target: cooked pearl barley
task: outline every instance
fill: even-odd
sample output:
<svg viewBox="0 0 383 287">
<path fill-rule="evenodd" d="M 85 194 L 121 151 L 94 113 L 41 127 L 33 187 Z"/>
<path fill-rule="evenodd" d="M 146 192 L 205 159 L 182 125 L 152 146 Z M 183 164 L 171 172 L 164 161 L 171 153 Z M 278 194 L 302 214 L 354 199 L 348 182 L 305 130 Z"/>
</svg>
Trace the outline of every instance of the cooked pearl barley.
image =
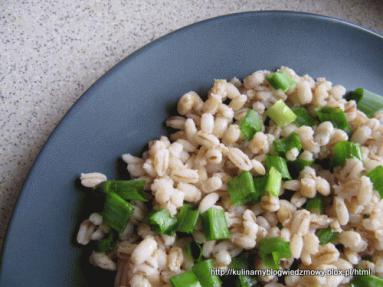
<svg viewBox="0 0 383 287">
<path fill-rule="evenodd" d="M 214 128 L 214 118 L 212 114 L 208 113 L 203 113 L 201 117 L 201 130 L 206 133 L 212 133 Z"/>
<path fill-rule="evenodd" d="M 168 269 L 175 272 L 180 270 L 182 264 L 184 259 L 183 256 L 183 252 L 181 248 L 179 247 L 172 247 L 169 252 L 168 259 Z"/>
<path fill-rule="evenodd" d="M 290 246 L 291 251 L 293 258 L 297 258 L 296 259 L 300 258 L 302 252 L 303 246 L 303 239 L 301 235 L 299 234 L 293 234 L 291 239 Z"/>
<path fill-rule="evenodd" d="M 197 128 L 193 119 L 188 118 L 185 122 L 185 130 L 186 136 L 188 140 L 192 140 L 194 136 L 197 132 Z"/>
<path fill-rule="evenodd" d="M 241 170 L 243 170 L 248 171 L 252 169 L 252 163 L 246 154 L 241 151 L 240 149 L 231 147 L 228 150 L 228 157 L 231 162 L 238 168 Z"/>
<path fill-rule="evenodd" d="M 358 252 L 365 246 L 365 242 L 363 240 L 361 236 L 358 232 L 352 231 L 344 231 L 340 233 L 339 238 L 339 242 L 345 246 L 345 247 Z"/>
<path fill-rule="evenodd" d="M 104 174 L 96 172 L 91 172 L 93 173 L 81 173 L 80 179 L 81 181 L 82 186 L 90 188 L 94 188 L 101 183 L 107 180 L 107 178 Z"/>
<path fill-rule="evenodd" d="M 298 82 L 297 83 L 296 88 L 294 93 L 289 96 L 289 98 L 293 103 L 302 105 L 309 104 L 312 100 L 313 96 L 309 82 L 305 81 L 306 80 L 302 80 Z"/>
<path fill-rule="evenodd" d="M 304 235 L 308 232 L 310 223 L 310 213 L 306 210 L 302 209 L 304 210 L 299 210 L 294 213 L 291 225 L 291 230 L 292 234 L 299 234 Z"/>
<path fill-rule="evenodd" d="M 219 143 L 219 139 L 215 136 L 211 134 L 208 134 L 204 132 L 200 131 L 198 131 L 195 137 L 196 142 L 201 145 L 207 148 L 210 148 L 218 145 Z"/>
<path fill-rule="evenodd" d="M 87 219 L 81 223 L 77 236 L 77 242 L 82 245 L 86 245 L 90 242 L 91 238 L 92 235 L 96 227 L 91 221 Z"/>
<path fill-rule="evenodd" d="M 315 254 L 314 262 L 319 265 L 320 264 L 326 264 L 333 263 L 338 260 L 339 256 L 339 252 L 335 245 L 328 243 L 328 244 L 320 246 L 317 254 Z"/>
<path fill-rule="evenodd" d="M 195 186 L 191 184 L 181 182 L 177 184 L 177 189 L 184 193 L 184 200 L 188 202 L 198 202 L 201 198 L 201 191 Z"/>
<path fill-rule="evenodd" d="M 233 99 L 232 99 L 229 105 L 234 111 L 236 111 L 242 108 L 246 102 L 247 100 L 247 96 L 245 95 L 240 95 Z"/>
<path fill-rule="evenodd" d="M 315 138 L 314 136 L 315 141 L 319 143 L 321 146 L 326 145 L 330 142 L 331 136 L 334 130 L 334 128 L 331 122 L 327 121 L 326 122 L 322 122 L 317 128 L 315 134 Z"/>
<path fill-rule="evenodd" d="M 212 176 L 206 181 L 202 184 L 202 190 L 206 193 L 210 193 L 215 191 L 221 188 L 223 184 L 221 178 L 217 176 Z"/>
<path fill-rule="evenodd" d="M 252 139 L 249 144 L 249 147 L 252 153 L 257 154 L 263 152 L 263 153 L 267 153 L 269 149 L 269 143 L 266 135 L 262 132 L 257 132 Z"/>
<path fill-rule="evenodd" d="M 314 254 L 318 252 L 320 243 L 318 237 L 313 233 L 307 233 L 303 238 L 304 245 L 304 249 L 306 253 L 310 254 Z"/>
<path fill-rule="evenodd" d="M 286 159 L 290 161 L 292 161 L 296 160 L 299 154 L 299 150 L 297 148 L 293 148 L 289 150 L 288 150 L 286 154 Z"/>
<path fill-rule="evenodd" d="M 316 188 L 317 191 L 324 196 L 328 196 L 330 194 L 331 190 L 331 188 L 329 182 L 325 179 L 319 176 L 315 178 L 315 182 Z"/>
<path fill-rule="evenodd" d="M 253 159 L 251 160 L 253 167 L 253 171 L 258 174 L 263 175 L 267 174 L 266 173 L 266 170 L 262 163 L 259 161 L 255 159 Z"/>
<path fill-rule="evenodd" d="M 228 119 L 224 117 L 219 117 L 219 116 L 215 118 L 213 133 L 216 137 L 221 138 L 225 132 L 229 124 L 229 120 Z"/>
<path fill-rule="evenodd" d="M 141 264 L 147 260 L 153 253 L 157 248 L 157 242 L 151 237 L 147 237 L 147 238 L 140 242 L 137 246 L 132 253 L 131 258 L 131 259 L 134 263 L 135 264 Z"/>
<path fill-rule="evenodd" d="M 360 144 L 363 144 L 371 137 L 372 131 L 368 126 L 362 126 L 358 128 L 357 128 L 355 132 L 352 134 L 351 141 L 356 142 Z"/>
<path fill-rule="evenodd" d="M 244 86 L 249 89 L 255 89 L 265 81 L 266 75 L 266 71 L 257 71 L 252 74 L 244 78 L 243 83 L 244 81 Z"/>
<path fill-rule="evenodd" d="M 220 115 L 228 119 L 228 120 L 232 120 L 234 116 L 234 112 L 232 108 L 224 104 L 221 104 L 219 107 L 218 111 L 219 115 Z"/>
<path fill-rule="evenodd" d="M 334 199 L 334 207 L 336 215 L 338 220 L 341 225 L 345 225 L 348 223 L 349 219 L 349 213 L 346 205 L 344 201 L 341 197 L 336 196 Z"/>
<path fill-rule="evenodd" d="M 211 94 L 203 106 L 203 111 L 206 113 L 210 113 L 214 115 L 217 111 L 222 102 L 222 97 L 216 94 Z"/>
<path fill-rule="evenodd" d="M 116 263 L 109 258 L 105 253 L 101 252 L 95 252 L 93 251 L 89 259 L 91 264 L 92 264 L 106 270 L 110 270 L 112 271 L 116 270 Z"/>
<path fill-rule="evenodd" d="M 279 207 L 280 209 L 279 198 L 277 197 L 271 196 L 265 195 L 267 196 L 263 196 L 261 200 L 261 207 L 266 211 L 273 212 L 278 211 Z"/>
<path fill-rule="evenodd" d="M 210 148 L 205 154 L 206 159 L 208 163 L 214 164 L 218 164 L 222 162 L 222 153 L 219 149 L 215 148 Z"/>
<path fill-rule="evenodd" d="M 233 144 L 239 140 L 241 133 L 238 125 L 234 124 L 231 124 L 227 129 L 223 135 L 223 136 L 222 140 L 224 144 L 229 145 Z"/>
<path fill-rule="evenodd" d="M 306 197 L 311 198 L 315 197 L 316 193 L 316 183 L 314 179 L 309 177 L 305 177 L 301 179 L 300 188 L 299 192 L 300 190 L 301 195 Z"/>
<path fill-rule="evenodd" d="M 178 182 L 191 183 L 197 183 L 199 180 L 199 175 L 197 171 L 192 169 L 183 169 L 181 170 L 173 170 L 171 175 L 174 180 Z"/>
<path fill-rule="evenodd" d="M 202 255 L 206 258 L 210 257 L 210 255 L 213 251 L 216 241 L 207 241 L 203 244 L 202 251 Z"/>
<path fill-rule="evenodd" d="M 179 114 L 184 115 L 191 112 L 193 108 L 198 102 L 199 95 L 195 92 L 194 91 L 190 91 L 182 96 L 178 102 L 177 106 L 177 110 Z"/>
<path fill-rule="evenodd" d="M 199 208 L 198 208 L 201 213 L 205 212 L 206 211 L 210 208 L 213 207 L 218 200 L 219 199 L 219 195 L 216 193 L 211 193 L 207 195 L 200 201 Z"/>
<path fill-rule="evenodd" d="M 144 276 L 140 274 L 135 274 L 130 281 L 130 286 L 133 287 L 150 287 L 152 286 L 149 280 Z"/>
</svg>

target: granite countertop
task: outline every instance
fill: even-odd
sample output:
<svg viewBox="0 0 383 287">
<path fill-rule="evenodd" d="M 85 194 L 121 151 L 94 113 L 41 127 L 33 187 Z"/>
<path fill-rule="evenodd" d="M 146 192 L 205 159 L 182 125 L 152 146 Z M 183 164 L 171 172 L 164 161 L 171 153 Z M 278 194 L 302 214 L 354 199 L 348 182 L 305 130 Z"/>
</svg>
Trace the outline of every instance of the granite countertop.
<svg viewBox="0 0 383 287">
<path fill-rule="evenodd" d="M 383 34 L 383 1 L 355 0 L 251 0 L 210 0 L 175 1 L 169 0 L 122 0 L 110 1 L 88 0 L 58 0 L 36 1 L 25 1 L 1 1 L 0 6 L 0 190 L 0 244 L 22 184 L 38 152 L 55 126 L 69 108 L 87 88 L 115 64 L 135 50 L 147 43 L 171 31 L 194 22 L 219 15 L 250 10 L 295 10 L 322 14 L 342 18 Z"/>
</svg>

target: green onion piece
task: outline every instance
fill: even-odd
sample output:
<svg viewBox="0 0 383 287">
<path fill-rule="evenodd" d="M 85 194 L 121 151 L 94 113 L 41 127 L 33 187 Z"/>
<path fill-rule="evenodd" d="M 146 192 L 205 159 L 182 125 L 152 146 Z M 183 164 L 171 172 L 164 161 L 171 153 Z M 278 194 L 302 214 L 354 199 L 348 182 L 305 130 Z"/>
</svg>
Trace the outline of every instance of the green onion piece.
<svg viewBox="0 0 383 287">
<path fill-rule="evenodd" d="M 110 192 L 114 192 L 124 199 L 127 200 L 144 201 L 148 201 L 148 194 L 144 193 L 145 180 L 139 179 L 135 179 L 133 180 L 108 180 L 102 183 L 98 186 L 106 193 Z"/>
<path fill-rule="evenodd" d="M 190 257 L 189 258 L 193 259 L 193 261 L 198 262 L 202 259 L 202 246 L 194 241 L 190 241 L 186 246 L 185 251 L 186 255 Z"/>
<path fill-rule="evenodd" d="M 102 213 L 103 217 L 103 221 L 110 227 L 118 232 L 122 232 L 125 228 L 134 210 L 134 206 L 126 201 L 117 194 L 113 192 L 108 192 L 110 193 L 106 193 L 104 208 Z"/>
<path fill-rule="evenodd" d="M 293 122 L 298 126 L 304 126 L 302 125 L 309 126 L 314 126 L 316 122 L 315 120 L 304 107 L 295 107 L 293 108 L 292 109 L 294 113 L 295 113 L 297 117 L 295 121 Z"/>
<path fill-rule="evenodd" d="M 268 109 L 266 112 L 267 116 L 268 116 L 280 127 L 282 127 L 291 123 L 295 121 L 297 116 L 295 114 L 282 100 L 279 100 L 270 107 Z"/>
<path fill-rule="evenodd" d="M 351 132 L 351 129 L 349 125 L 345 114 L 340 108 L 334 107 L 327 107 L 327 106 L 321 108 L 317 110 L 316 111 L 317 116 L 320 121 L 320 122 L 331 121 L 335 128 L 341 129 L 347 132 L 347 133 Z"/>
<path fill-rule="evenodd" d="M 186 233 L 191 233 L 193 232 L 198 220 L 199 216 L 199 211 L 188 204 L 184 204 L 180 209 L 177 215 L 177 222 L 176 231 Z"/>
<path fill-rule="evenodd" d="M 360 276 L 354 276 L 354 277 L 351 283 L 352 283 L 352 287 L 383 287 L 383 278 L 378 277 L 373 275 L 364 275 Z"/>
<path fill-rule="evenodd" d="M 320 214 L 324 213 L 324 201 L 322 196 L 317 195 L 316 197 L 308 199 L 305 206 L 307 210 L 309 210 L 314 213 Z"/>
<path fill-rule="evenodd" d="M 230 232 L 229 232 L 224 211 L 221 208 L 211 207 L 201 215 L 204 233 L 207 240 L 215 240 L 226 239 L 230 238 Z"/>
<path fill-rule="evenodd" d="M 234 205 L 243 204 L 252 201 L 256 195 L 256 191 L 254 185 L 253 178 L 250 172 L 246 171 L 242 171 L 237 177 L 231 178 L 228 182 L 228 190 L 232 204 Z"/>
<path fill-rule="evenodd" d="M 245 270 L 250 268 L 249 260 L 245 254 L 241 254 L 241 255 L 234 257 L 231 262 L 229 266 L 229 268 L 231 268 L 237 270 Z M 237 287 L 250 287 L 255 286 L 257 282 L 255 276 L 240 275 L 236 275 L 234 281 L 234 286 Z M 231 283 L 226 286 L 233 286 L 233 282 L 229 282 L 227 283 Z"/>
<path fill-rule="evenodd" d="M 202 287 L 197 277 L 192 271 L 187 271 L 189 272 L 184 272 L 173 276 L 170 278 L 170 282 L 172 286 L 173 287 Z"/>
<path fill-rule="evenodd" d="M 293 148 L 297 148 L 300 152 L 302 148 L 302 144 L 299 136 L 295 133 L 291 133 L 288 137 L 281 139 L 275 140 L 273 143 L 274 149 L 279 155 L 284 156 L 289 150 Z"/>
<path fill-rule="evenodd" d="M 383 166 L 377 166 L 377 167 L 370 171 L 367 175 L 370 179 L 373 184 L 374 189 L 378 191 L 381 197 L 383 197 Z"/>
<path fill-rule="evenodd" d="M 265 174 L 264 176 L 260 176 L 256 177 L 253 178 L 255 190 L 256 190 L 256 193 L 253 198 L 252 202 L 256 203 L 257 202 L 258 202 L 265 193 L 266 186 L 267 182 L 267 177 Z"/>
<path fill-rule="evenodd" d="M 378 111 L 382 110 L 383 108 L 383 97 L 380 95 L 374 93 L 363 88 L 358 88 L 352 92 L 348 98 L 350 100 L 354 100 L 357 102 L 357 106 L 359 110 L 363 111 L 368 117 L 372 117 Z"/>
<path fill-rule="evenodd" d="M 306 160 L 300 159 L 299 158 L 294 161 L 287 161 L 288 169 L 290 172 L 292 177 L 295 178 L 299 176 L 300 171 L 304 169 L 307 166 L 311 166 L 313 163 L 313 161 Z"/>
<path fill-rule="evenodd" d="M 177 219 L 174 217 L 172 217 L 168 210 L 163 208 L 152 212 L 149 216 L 149 223 L 157 233 L 171 235 L 174 231 L 175 227 L 177 223 Z"/>
<path fill-rule="evenodd" d="M 286 92 L 290 89 L 295 87 L 296 83 L 295 81 L 291 76 L 284 72 L 274 72 L 267 76 L 267 80 L 273 88 L 283 90 L 281 91 Z"/>
<path fill-rule="evenodd" d="M 221 282 L 218 276 L 213 274 L 212 273 L 212 269 L 214 268 L 213 263 L 213 262 L 210 258 L 209 260 L 205 260 L 200 262 L 196 264 L 192 267 L 192 270 L 196 276 L 203 287 L 217 287 L 221 286 Z"/>
<path fill-rule="evenodd" d="M 287 164 L 284 158 L 278 156 L 274 156 L 268 155 L 266 157 L 265 164 L 267 168 L 267 170 L 269 170 L 273 167 L 278 171 L 279 171 L 282 176 L 282 178 L 287 179 L 291 179 L 291 177 L 288 169 Z"/>
<path fill-rule="evenodd" d="M 247 140 L 251 140 L 256 132 L 261 131 L 262 131 L 263 127 L 263 120 L 261 116 L 255 111 L 254 110 L 250 110 L 246 113 L 245 117 L 240 120 L 239 125 L 241 133 L 242 136 Z"/>
<path fill-rule="evenodd" d="M 279 237 L 271 237 L 269 238 L 265 238 L 260 241 L 258 246 L 259 250 L 259 254 L 263 263 L 266 267 L 271 268 L 275 270 L 279 268 L 279 262 L 281 258 L 288 258 L 292 257 L 290 249 L 289 242 L 286 241 Z"/>
<path fill-rule="evenodd" d="M 106 237 L 96 242 L 96 251 L 99 252 L 110 252 L 114 247 L 116 243 L 115 236 L 116 235 L 112 232 L 110 232 Z"/>
<path fill-rule="evenodd" d="M 267 192 L 272 196 L 278 197 L 280 191 L 282 179 L 282 175 L 281 174 L 276 168 L 272 167 L 270 168 L 267 180 L 265 190 Z"/>
<path fill-rule="evenodd" d="M 343 166 L 345 163 L 346 159 L 352 158 L 356 158 L 360 160 L 362 160 L 362 156 L 360 146 L 359 144 L 354 143 L 347 141 L 343 141 L 335 144 L 332 149 L 332 159 L 331 163 L 333 167 L 338 166 Z"/>
<path fill-rule="evenodd" d="M 338 233 L 333 231 L 332 231 L 330 227 L 327 228 L 316 230 L 316 234 L 320 242 L 320 245 L 323 245 L 332 242 L 336 241 L 338 237 Z"/>
</svg>

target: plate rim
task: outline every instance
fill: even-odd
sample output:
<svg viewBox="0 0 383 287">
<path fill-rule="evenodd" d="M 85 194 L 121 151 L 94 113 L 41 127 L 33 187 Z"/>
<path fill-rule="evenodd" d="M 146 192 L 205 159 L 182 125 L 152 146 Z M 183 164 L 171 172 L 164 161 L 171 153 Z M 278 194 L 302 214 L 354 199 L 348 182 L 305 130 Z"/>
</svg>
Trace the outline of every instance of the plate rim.
<svg viewBox="0 0 383 287">
<path fill-rule="evenodd" d="M 2 244 L 0 247 L 0 276 L 4 268 L 4 253 L 10 241 L 9 233 L 14 228 L 15 222 L 15 218 L 22 200 L 25 189 L 32 177 L 35 167 L 46 151 L 49 144 L 53 141 L 55 137 L 73 112 L 81 107 L 83 102 L 87 100 L 92 94 L 92 90 L 95 89 L 115 73 L 120 67 L 137 58 L 143 53 L 180 33 L 199 26 L 215 22 L 224 21 L 231 18 L 253 16 L 263 16 L 274 15 L 300 17 L 321 20 L 345 26 L 368 34 L 371 36 L 383 41 L 383 35 L 368 28 L 363 27 L 353 22 L 336 17 L 313 13 L 289 10 L 260 10 L 258 11 L 249 11 L 226 14 L 213 17 L 192 23 L 165 34 L 154 40 L 149 42 L 138 48 L 126 56 L 105 72 L 98 78 L 76 99 L 68 110 L 64 114 L 53 129 L 41 147 L 28 171 L 19 191 L 8 221 L 5 231 Z"/>
</svg>

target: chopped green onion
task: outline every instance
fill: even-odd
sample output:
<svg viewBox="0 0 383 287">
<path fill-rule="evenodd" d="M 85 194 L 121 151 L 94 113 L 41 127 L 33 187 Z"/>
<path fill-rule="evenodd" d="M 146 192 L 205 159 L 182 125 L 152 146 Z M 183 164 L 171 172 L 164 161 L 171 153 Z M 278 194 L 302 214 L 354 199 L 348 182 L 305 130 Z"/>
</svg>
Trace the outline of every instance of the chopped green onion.
<svg viewBox="0 0 383 287">
<path fill-rule="evenodd" d="M 282 175 L 281 174 L 276 168 L 272 167 L 270 168 L 267 180 L 265 190 L 267 192 L 272 196 L 274 196 L 278 197 L 280 191 L 282 179 Z"/>
<path fill-rule="evenodd" d="M 268 109 L 266 112 L 267 116 L 268 116 L 278 125 L 276 126 L 282 127 L 291 123 L 295 121 L 297 116 L 295 114 L 284 102 L 283 100 L 279 100 L 270 107 Z"/>
<path fill-rule="evenodd" d="M 250 268 L 249 260 L 245 254 L 241 254 L 241 255 L 234 257 L 231 262 L 229 266 L 229 268 L 231 268 L 237 270 L 245 270 Z M 234 286 L 237 287 L 251 287 L 256 285 L 256 280 L 255 276 L 240 275 L 236 275 L 234 281 Z M 233 285 L 230 281 L 228 286 L 233 286 Z"/>
<path fill-rule="evenodd" d="M 357 102 L 357 106 L 359 110 L 363 111 L 368 117 L 372 117 L 378 111 L 382 110 L 383 108 L 383 97 L 380 95 L 374 93 L 363 88 L 358 88 L 352 92 L 348 98 L 350 100 L 354 100 Z"/>
<path fill-rule="evenodd" d="M 215 207 L 211 207 L 201 215 L 204 233 L 207 240 L 215 240 L 226 239 L 230 238 L 230 232 L 229 232 L 224 211 L 225 210 Z"/>
<path fill-rule="evenodd" d="M 253 198 L 252 202 L 256 203 L 257 202 L 258 202 L 265 193 L 266 186 L 267 182 L 267 177 L 265 174 L 264 176 L 260 176 L 256 177 L 253 178 L 255 190 L 256 190 L 256 193 Z"/>
<path fill-rule="evenodd" d="M 289 258 L 292 256 L 291 254 L 289 242 L 288 242 L 283 239 L 279 237 L 271 237 L 262 239 L 259 243 L 259 254 L 263 263 L 265 267 L 275 269 L 275 270 L 279 268 L 279 262 L 281 258 Z"/>
<path fill-rule="evenodd" d="M 118 232 L 122 232 L 125 228 L 134 210 L 134 206 L 126 201 L 117 194 L 113 192 L 108 192 L 106 195 L 103 212 L 102 213 L 103 217 L 103 221 L 110 227 Z"/>
<path fill-rule="evenodd" d="M 320 242 L 320 245 L 323 245 L 332 242 L 336 241 L 338 237 L 338 233 L 333 231 L 332 231 L 330 227 L 327 228 L 316 230 L 316 234 Z"/>
<path fill-rule="evenodd" d="M 199 216 L 199 211 L 188 204 L 184 204 L 180 209 L 177 215 L 177 222 L 176 231 L 186 233 L 191 233 L 193 232 L 198 220 Z"/>
<path fill-rule="evenodd" d="M 148 195 L 144 192 L 145 180 L 139 179 L 132 180 L 109 180 L 102 182 L 99 186 L 105 193 L 114 192 L 124 199 L 127 200 L 144 201 L 148 201 Z"/>
<path fill-rule="evenodd" d="M 170 278 L 170 282 L 172 286 L 173 287 L 202 287 L 197 277 L 192 271 L 187 271 L 189 272 L 184 272 L 173 276 Z"/>
<path fill-rule="evenodd" d="M 293 122 L 298 126 L 304 126 L 302 125 L 309 126 L 314 126 L 316 122 L 315 121 L 315 120 L 304 107 L 296 107 L 292 108 L 292 109 L 294 113 L 295 113 L 297 117 L 295 121 Z"/>
<path fill-rule="evenodd" d="M 231 178 L 228 182 L 228 190 L 232 204 L 234 205 L 243 204 L 252 201 L 256 195 L 256 191 L 254 185 L 253 178 L 250 172 L 246 171 L 242 171 L 237 177 Z"/>
<path fill-rule="evenodd" d="M 352 287 L 383 287 L 383 278 L 378 277 L 373 275 L 364 275 L 360 276 L 354 276 L 354 277 L 351 283 L 352 283 Z"/>
<path fill-rule="evenodd" d="M 99 252 L 110 252 L 114 247 L 116 243 L 115 236 L 116 235 L 112 232 L 110 232 L 106 237 L 96 242 L 96 251 Z"/>
<path fill-rule="evenodd" d="M 150 225 L 152 225 L 155 231 L 161 234 L 167 234 L 169 235 L 173 233 L 178 220 L 174 217 L 172 217 L 168 210 L 163 208 L 152 212 L 149 216 L 149 221 Z"/>
<path fill-rule="evenodd" d="M 201 260 L 202 256 L 202 246 L 194 241 L 190 241 L 186 246 L 185 251 L 186 255 L 190 257 L 193 261 L 198 262 Z"/>
<path fill-rule="evenodd" d="M 263 120 L 261 116 L 255 111 L 253 110 L 249 110 L 246 114 L 244 118 L 241 119 L 239 125 L 242 136 L 247 140 L 251 140 L 256 132 L 261 131 L 262 131 L 263 127 Z"/>
<path fill-rule="evenodd" d="M 210 258 L 209 260 L 205 260 L 200 262 L 196 264 L 192 267 L 192 270 L 196 276 L 203 287 L 217 287 L 221 286 L 221 282 L 218 276 L 213 274 L 212 273 L 212 269 L 214 268 L 213 263 L 213 262 Z"/>
<path fill-rule="evenodd" d="M 306 203 L 306 209 L 309 210 L 314 213 L 321 214 L 324 212 L 324 201 L 322 196 L 317 195 L 317 196 L 313 198 L 309 198 Z"/>
<path fill-rule="evenodd" d="M 378 166 L 369 172 L 367 175 L 370 179 L 373 184 L 374 189 L 378 191 L 381 197 L 383 197 L 383 166 L 381 165 L 382 166 Z"/>
<path fill-rule="evenodd" d="M 278 171 L 279 171 L 282 176 L 282 178 L 287 179 L 291 179 L 287 165 L 287 164 L 284 158 L 278 156 L 274 156 L 268 155 L 266 157 L 265 164 L 268 170 L 269 170 L 273 167 Z"/>
<path fill-rule="evenodd" d="M 351 129 L 348 123 L 345 113 L 340 108 L 336 107 L 328 107 L 326 106 L 316 110 L 316 113 L 320 122 L 331 121 L 335 128 L 341 129 L 347 132 L 348 134 L 351 130 Z"/>
<path fill-rule="evenodd" d="M 359 144 L 354 143 L 347 141 L 343 141 L 335 144 L 332 149 L 332 166 L 343 166 L 348 158 L 356 158 L 360 160 L 362 160 L 362 156 L 360 146 Z"/>
<path fill-rule="evenodd" d="M 293 80 L 291 76 L 284 72 L 274 72 L 267 76 L 267 80 L 273 88 L 283 90 L 281 91 L 286 92 L 290 89 L 295 87 L 296 83 L 294 79 Z"/>
<path fill-rule="evenodd" d="M 275 140 L 273 143 L 274 149 L 279 155 L 284 156 L 287 152 L 293 148 L 295 148 L 299 151 L 301 151 L 302 147 L 302 145 L 301 141 L 299 137 L 296 133 L 292 132 L 288 137 L 281 139 Z"/>
<path fill-rule="evenodd" d="M 304 169 L 307 166 L 311 166 L 313 163 L 313 161 L 301 159 L 299 158 L 294 161 L 287 161 L 288 169 L 291 173 L 292 177 L 295 178 L 299 176 L 300 171 Z"/>
</svg>

